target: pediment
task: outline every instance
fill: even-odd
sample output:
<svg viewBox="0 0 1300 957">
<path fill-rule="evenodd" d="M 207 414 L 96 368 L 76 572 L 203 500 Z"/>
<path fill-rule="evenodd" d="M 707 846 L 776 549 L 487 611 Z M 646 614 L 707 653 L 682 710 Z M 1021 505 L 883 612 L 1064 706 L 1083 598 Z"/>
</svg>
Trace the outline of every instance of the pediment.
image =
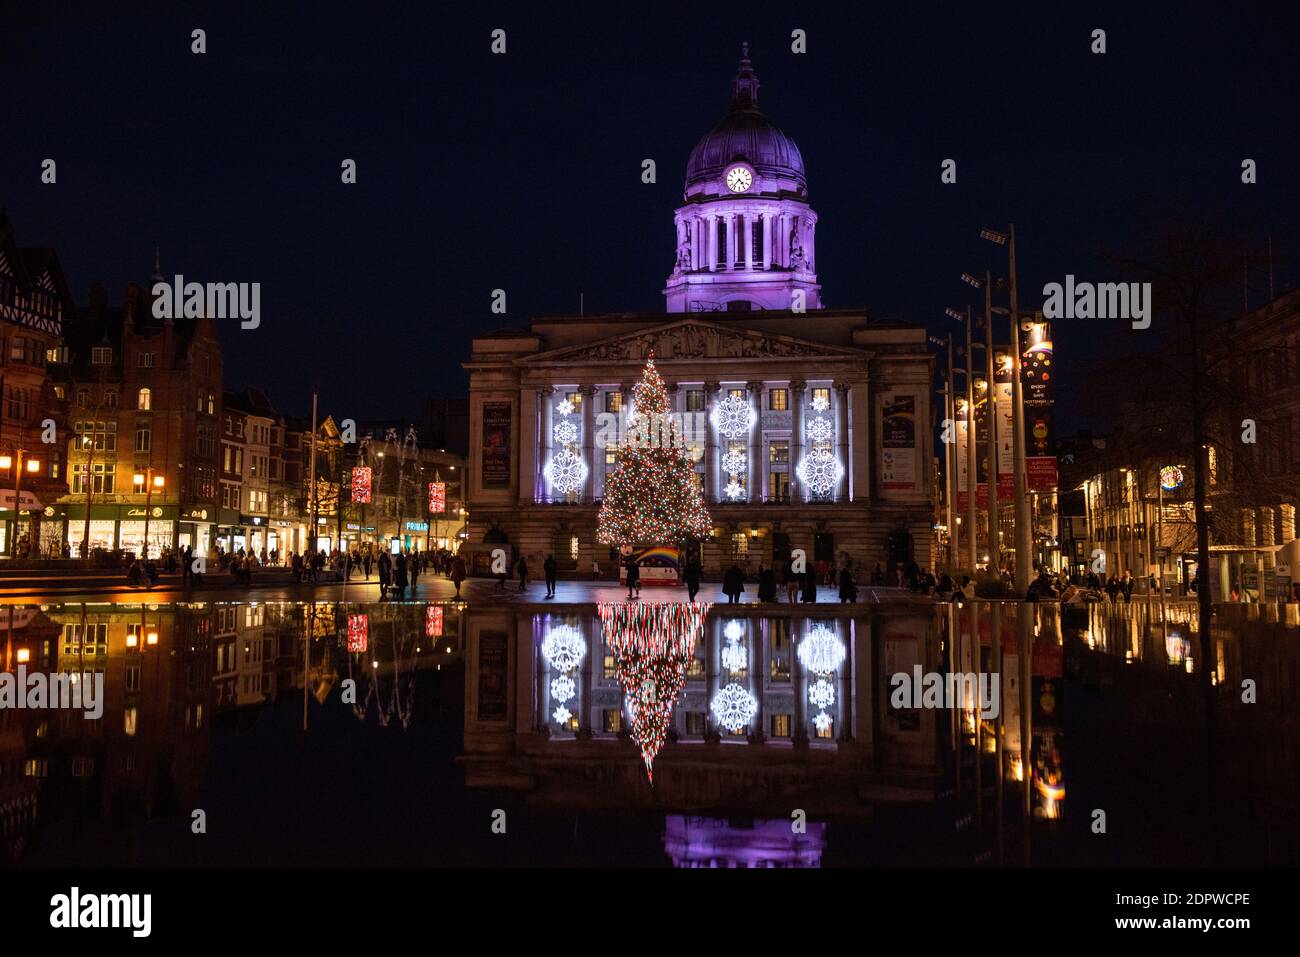
<svg viewBox="0 0 1300 957">
<path fill-rule="evenodd" d="M 695 319 L 685 319 L 589 343 L 549 351 L 520 360 L 521 364 L 568 363 L 626 361 L 644 362 L 652 351 L 658 362 L 693 359 L 862 357 L 869 354 L 859 349 L 829 345 L 789 336 L 732 327 Z"/>
</svg>

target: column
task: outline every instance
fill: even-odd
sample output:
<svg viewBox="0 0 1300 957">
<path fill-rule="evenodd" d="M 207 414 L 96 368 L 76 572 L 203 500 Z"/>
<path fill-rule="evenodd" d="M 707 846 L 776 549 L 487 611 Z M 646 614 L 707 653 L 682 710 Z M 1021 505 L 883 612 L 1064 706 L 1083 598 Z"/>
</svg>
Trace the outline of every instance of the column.
<svg viewBox="0 0 1300 957">
<path fill-rule="evenodd" d="M 538 458 L 539 444 L 536 440 L 539 429 L 538 393 L 535 388 L 523 387 L 519 391 L 520 425 L 520 466 L 517 478 L 517 500 L 522 504 L 536 502 L 539 492 L 538 481 L 540 476 Z M 288 548 L 281 546 L 281 553 L 287 553 Z M 478 436 L 481 436 L 481 423 L 478 423 Z M 528 438 L 528 431 L 533 432 L 533 439 Z"/>
<path fill-rule="evenodd" d="M 803 496 L 798 484 L 797 467 L 803 455 L 805 422 L 804 417 L 804 397 L 807 384 L 804 380 L 791 380 L 790 385 L 790 403 L 792 419 L 792 427 L 789 469 L 791 502 L 797 501 Z"/>
<path fill-rule="evenodd" d="M 769 643 L 767 633 L 769 619 L 753 619 L 754 627 L 746 630 L 753 633 L 753 642 L 751 646 L 749 658 L 749 674 L 752 678 L 753 694 L 757 705 L 753 725 L 747 737 L 748 743 L 752 745 L 761 745 L 766 741 L 765 724 L 765 676 L 768 669 L 766 654 Z"/>
<path fill-rule="evenodd" d="M 578 390 L 582 398 L 582 439 L 583 457 L 589 471 L 588 479 L 578 500 L 589 503 L 594 501 L 596 478 L 598 471 L 598 464 L 595 459 L 594 425 L 596 388 L 591 385 L 581 385 Z"/>
<path fill-rule="evenodd" d="M 847 449 L 847 409 L 849 389 L 849 385 L 841 382 L 836 382 L 834 386 L 835 398 L 835 426 L 836 430 L 835 447 L 838 460 L 844 467 L 844 476 L 834 491 L 833 497 L 835 501 L 840 501 L 847 497 L 845 493 L 848 472 Z"/>
<path fill-rule="evenodd" d="M 807 234 L 807 245 L 805 251 L 808 272 L 815 272 L 816 268 L 815 255 L 815 234 L 816 222 L 814 221 L 809 223 Z"/>
<path fill-rule="evenodd" d="M 540 461 L 539 479 L 540 501 L 549 501 L 550 491 L 545 476 L 545 469 L 553 457 L 553 431 L 555 390 L 551 385 L 541 389 L 538 394 L 541 407 L 542 433 L 539 447 L 542 453 Z"/>
<path fill-rule="evenodd" d="M 769 211 L 762 214 L 763 223 L 762 266 L 764 271 L 770 270 L 772 262 L 772 215 Z"/>
<path fill-rule="evenodd" d="M 743 218 L 744 230 L 744 262 L 746 271 L 753 271 L 753 230 L 755 218 L 752 214 L 744 214 Z"/>
<path fill-rule="evenodd" d="M 717 218 L 712 215 L 708 215 L 705 220 L 706 227 L 709 233 L 707 246 L 708 250 L 708 268 L 711 272 L 717 270 L 718 253 L 717 242 L 718 237 Z"/>
<path fill-rule="evenodd" d="M 760 455 L 762 447 L 762 434 L 761 409 L 763 382 L 751 381 L 746 383 L 752 408 L 755 414 L 755 424 L 750 433 L 749 452 L 747 465 L 748 501 L 752 503 L 764 501 L 764 472 Z"/>
<path fill-rule="evenodd" d="M 788 268 L 789 234 L 789 214 L 782 213 L 779 217 L 776 241 L 776 260 L 780 268 Z"/>
<path fill-rule="evenodd" d="M 701 237 L 700 220 L 697 218 L 693 218 L 689 221 L 691 230 L 691 250 L 692 260 L 691 264 L 693 272 L 700 269 L 703 257 L 700 243 Z"/>
<path fill-rule="evenodd" d="M 705 436 L 706 442 L 704 492 L 705 502 L 714 502 L 719 499 L 718 476 L 717 478 L 718 459 L 717 441 L 711 419 L 711 414 L 715 406 L 719 389 L 719 383 L 715 381 L 704 382 L 705 410 Z"/>
<path fill-rule="evenodd" d="M 850 445 L 851 462 L 846 462 L 845 466 L 849 471 L 851 501 L 864 502 L 870 498 L 870 473 L 872 442 L 871 421 L 872 411 L 867 383 L 853 383 L 849 391 L 849 410 L 851 438 Z M 917 440 L 924 450 L 928 433 L 918 429 Z M 917 421 L 929 421 L 921 414 L 926 410 L 918 409 Z M 927 455 L 924 460 L 930 461 Z"/>
<path fill-rule="evenodd" d="M 728 213 L 725 220 L 727 232 L 726 249 L 726 259 L 725 268 L 729 271 L 733 270 L 737 260 L 736 253 L 736 249 L 737 223 L 735 214 Z"/>
</svg>

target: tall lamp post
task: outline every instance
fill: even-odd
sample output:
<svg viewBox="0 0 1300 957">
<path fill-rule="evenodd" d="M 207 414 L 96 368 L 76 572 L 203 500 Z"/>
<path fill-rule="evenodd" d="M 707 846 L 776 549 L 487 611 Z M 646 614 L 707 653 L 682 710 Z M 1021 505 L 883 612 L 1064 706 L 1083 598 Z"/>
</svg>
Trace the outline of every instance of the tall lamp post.
<svg viewBox="0 0 1300 957">
<path fill-rule="evenodd" d="M 1009 281 L 1012 372 L 1014 484 L 1016 554 L 1015 578 L 1017 591 L 1023 595 L 1027 590 L 1030 582 L 1032 557 L 1032 520 L 1026 488 L 1026 463 L 1024 409 L 1021 368 L 1021 354 L 1018 311 L 1017 266 L 1015 227 L 1011 223 L 1006 233 L 986 228 L 981 230 L 980 237 L 999 246 L 1007 245 L 1009 254 Z"/>
<path fill-rule="evenodd" d="M 163 475 L 156 473 L 151 465 L 142 473 L 137 471 L 133 476 L 133 483 L 138 492 L 142 487 L 145 493 L 145 519 L 144 538 L 142 548 L 143 561 L 148 562 L 148 545 L 151 497 L 153 488 L 162 489 L 165 485 L 165 480 Z"/>
<path fill-rule="evenodd" d="M 17 544 L 19 523 L 21 482 L 24 463 L 24 456 L 28 454 L 27 450 L 19 448 L 15 454 L 16 458 L 8 454 L 0 454 L 0 470 L 7 470 L 14 467 L 14 515 L 13 540 L 10 544 L 9 550 L 11 557 L 17 557 Z M 40 471 L 41 463 L 39 459 L 32 457 L 26 459 L 26 467 L 28 471 L 34 474 Z"/>
</svg>

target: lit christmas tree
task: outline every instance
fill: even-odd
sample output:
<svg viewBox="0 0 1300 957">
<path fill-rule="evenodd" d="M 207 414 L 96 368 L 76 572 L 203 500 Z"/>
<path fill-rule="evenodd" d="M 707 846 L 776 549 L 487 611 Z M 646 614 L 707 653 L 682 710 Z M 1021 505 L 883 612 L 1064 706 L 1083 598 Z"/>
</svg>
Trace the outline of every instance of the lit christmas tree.
<svg viewBox="0 0 1300 957">
<path fill-rule="evenodd" d="M 650 353 L 640 382 L 633 388 L 633 406 L 627 422 L 627 439 L 617 452 L 615 465 L 606 479 L 603 502 L 598 521 L 597 541 L 616 546 L 643 544 L 671 545 L 684 543 L 689 537 L 702 538 L 708 534 L 712 522 L 694 480 L 694 468 L 675 420 L 669 413 L 666 388 Z"/>
<path fill-rule="evenodd" d="M 598 608 L 606 644 L 615 658 L 616 670 L 625 692 L 631 725 L 631 737 L 640 749 L 649 781 L 653 786 L 653 761 L 666 741 L 676 700 L 685 683 L 688 670 L 709 609 L 709 603 L 680 603 L 646 604 L 638 602 L 601 603 Z"/>
</svg>

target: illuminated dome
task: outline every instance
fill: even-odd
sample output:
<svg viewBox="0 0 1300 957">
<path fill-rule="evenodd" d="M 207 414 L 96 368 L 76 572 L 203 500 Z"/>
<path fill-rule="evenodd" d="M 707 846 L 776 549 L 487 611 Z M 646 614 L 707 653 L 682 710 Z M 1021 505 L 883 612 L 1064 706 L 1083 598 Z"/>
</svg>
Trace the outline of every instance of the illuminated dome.
<svg viewBox="0 0 1300 957">
<path fill-rule="evenodd" d="M 691 152 L 687 163 L 686 190 L 689 195 L 693 186 L 705 184 L 712 186 L 720 181 L 726 167 L 736 161 L 748 162 L 767 185 L 802 196 L 807 192 L 803 159 L 795 142 L 768 119 L 757 107 L 758 82 L 745 44 L 743 48 L 739 71 L 734 81 L 729 114 L 700 139 Z"/>
</svg>

